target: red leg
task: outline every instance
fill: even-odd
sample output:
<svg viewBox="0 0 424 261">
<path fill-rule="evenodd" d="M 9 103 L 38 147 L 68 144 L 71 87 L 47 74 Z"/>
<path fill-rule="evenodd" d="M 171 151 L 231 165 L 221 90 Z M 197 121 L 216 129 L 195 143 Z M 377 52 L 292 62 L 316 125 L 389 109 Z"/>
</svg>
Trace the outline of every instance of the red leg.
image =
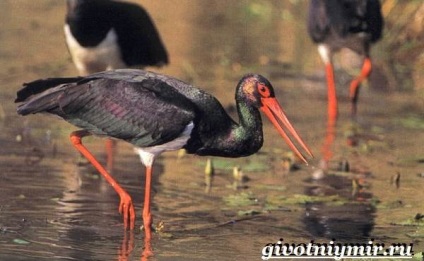
<svg viewBox="0 0 424 261">
<path fill-rule="evenodd" d="M 111 139 L 107 139 L 106 142 L 107 163 L 107 169 L 109 172 L 113 172 L 114 157 L 114 153 L 116 148 L 116 141 Z"/>
<path fill-rule="evenodd" d="M 350 96 L 352 104 L 352 106 L 351 110 L 352 116 L 355 116 L 357 111 L 357 105 L 359 90 L 360 85 L 362 81 L 368 77 L 370 73 L 372 68 L 372 64 L 370 59 L 371 58 L 367 57 L 364 60 L 363 67 L 362 65 L 361 73 L 351 82 L 350 87 Z"/>
<path fill-rule="evenodd" d="M 152 219 L 150 210 L 150 206 L 151 198 L 150 200 L 151 194 L 151 188 L 152 170 L 152 166 L 147 166 L 146 169 L 146 175 L 145 194 L 144 202 L 143 215 L 143 223 L 145 228 L 150 227 L 151 227 L 152 223 Z"/>
<path fill-rule="evenodd" d="M 335 83 L 333 67 L 331 63 L 332 62 L 330 62 L 326 64 L 326 71 L 328 90 L 328 123 L 331 124 L 335 124 L 335 123 L 337 119 L 338 112 L 338 108 Z"/>
<path fill-rule="evenodd" d="M 152 232 L 151 233 L 152 227 L 151 229 L 152 222 L 152 218 L 150 210 L 151 194 L 152 169 L 152 166 L 146 166 L 146 173 L 145 194 L 143 212 L 143 222 L 145 233 L 145 245 L 142 256 L 142 260 L 147 260 L 147 258 L 153 255 L 151 244 Z"/>
<path fill-rule="evenodd" d="M 152 228 L 150 226 L 144 227 L 145 231 L 144 248 L 142 253 L 142 257 L 141 260 L 149 260 L 149 256 L 150 257 L 154 255 L 151 244 L 151 230 Z"/>
<path fill-rule="evenodd" d="M 129 195 L 115 180 L 97 160 L 88 150 L 82 143 L 81 139 L 86 136 L 91 135 L 89 132 L 82 130 L 71 133 L 70 137 L 72 143 L 77 150 L 87 158 L 90 162 L 100 173 L 112 187 L 113 187 L 120 197 L 119 213 L 124 216 L 124 226 L 127 230 L 127 228 L 134 229 L 135 217 L 135 213 L 134 208 L 131 197 Z"/>
<path fill-rule="evenodd" d="M 327 123 L 326 135 L 325 138 L 324 143 L 322 147 L 323 160 L 324 160 L 326 166 L 328 166 L 328 164 L 333 155 L 333 149 L 332 149 L 335 138 L 335 134 L 336 134 L 335 130 L 335 126 L 334 122 L 330 122 L 330 119 Z"/>
</svg>

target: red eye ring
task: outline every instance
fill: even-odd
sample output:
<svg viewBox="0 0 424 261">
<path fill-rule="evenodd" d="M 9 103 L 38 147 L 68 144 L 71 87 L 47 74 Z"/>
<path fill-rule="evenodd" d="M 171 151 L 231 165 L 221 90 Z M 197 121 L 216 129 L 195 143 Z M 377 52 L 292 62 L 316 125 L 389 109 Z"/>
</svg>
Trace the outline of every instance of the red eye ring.
<svg viewBox="0 0 424 261">
<path fill-rule="evenodd" d="M 259 92 L 262 97 L 269 97 L 271 94 L 269 89 L 266 85 L 262 84 L 258 84 L 258 88 L 257 88 Z"/>
</svg>

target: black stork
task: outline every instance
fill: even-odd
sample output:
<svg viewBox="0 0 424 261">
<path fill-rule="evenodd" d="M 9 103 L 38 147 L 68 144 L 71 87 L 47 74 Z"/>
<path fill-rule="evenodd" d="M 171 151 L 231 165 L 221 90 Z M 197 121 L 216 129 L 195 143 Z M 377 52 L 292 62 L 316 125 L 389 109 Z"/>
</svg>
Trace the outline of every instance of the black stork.
<svg viewBox="0 0 424 261">
<path fill-rule="evenodd" d="M 132 3 L 109 0 L 67 0 L 67 11 L 64 29 L 67 45 L 73 60 L 79 72 L 83 76 L 106 70 L 133 67 L 160 66 L 168 63 L 168 55 L 154 24 L 147 12 L 140 6 Z"/>
<path fill-rule="evenodd" d="M 365 56 L 360 74 L 351 82 L 350 87 L 351 108 L 352 116 L 356 116 L 359 89 L 361 82 L 368 77 L 371 71 L 372 65 L 370 57 L 370 45 L 380 39 L 382 35 L 383 21 L 379 0 L 311 0 L 309 6 L 308 22 L 307 24 L 308 32 L 313 41 L 318 44 L 318 51 L 326 67 L 326 72 L 328 88 L 328 111 L 329 119 L 334 121 L 337 117 L 337 101 L 332 62 L 332 54 L 343 48 L 349 48 L 360 55 Z"/>
<path fill-rule="evenodd" d="M 158 155 L 165 151 L 184 148 L 190 154 L 229 157 L 239 157 L 248 156 L 258 151 L 263 143 L 262 123 L 259 110 L 263 111 L 299 158 L 306 162 L 305 158 L 286 133 L 283 126 L 311 157 L 312 153 L 299 136 L 286 117 L 274 94 L 274 90 L 269 81 L 261 75 L 247 74 L 238 83 L 235 96 L 239 118 L 239 123 L 232 120 L 215 97 L 195 87 L 168 76 L 146 71 L 130 69 L 123 69 L 103 72 L 84 77 L 44 79 L 28 83 L 17 93 L 16 102 L 22 102 L 18 107 L 17 112 L 22 115 L 45 113 L 57 115 L 82 129 L 71 134 L 72 143 L 97 169 L 113 187 L 120 197 L 119 212 L 123 215 L 125 228 L 134 229 L 135 214 L 132 199 L 128 194 L 97 161 L 82 143 L 81 138 L 90 135 L 105 136 L 126 141 L 136 146 L 142 162 L 146 167 L 146 179 L 143 215 L 144 227 L 148 228 L 152 223 L 150 208 L 150 192 L 153 162 Z"/>
</svg>

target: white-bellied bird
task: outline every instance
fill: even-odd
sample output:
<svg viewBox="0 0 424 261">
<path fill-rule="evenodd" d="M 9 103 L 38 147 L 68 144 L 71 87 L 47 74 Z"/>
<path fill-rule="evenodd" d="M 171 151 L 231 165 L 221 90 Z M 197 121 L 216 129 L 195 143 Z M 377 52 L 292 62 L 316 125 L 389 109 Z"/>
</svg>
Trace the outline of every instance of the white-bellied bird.
<svg viewBox="0 0 424 261">
<path fill-rule="evenodd" d="M 80 75 L 85 76 L 90 74 L 107 70 L 133 67 L 142 68 L 149 66 L 160 66 L 168 64 L 168 55 L 166 49 L 154 24 L 148 13 L 141 6 L 127 2 L 108 0 L 67 0 L 67 10 L 64 29 L 65 33 L 66 42 L 73 61 Z M 108 170 L 112 171 L 113 167 L 115 143 L 111 140 L 107 140 L 106 144 L 107 160 Z"/>
<path fill-rule="evenodd" d="M 307 25 L 308 32 L 313 41 L 318 44 L 318 51 L 326 67 L 326 71 L 328 90 L 328 110 L 329 118 L 333 119 L 337 118 L 337 101 L 332 60 L 333 54 L 342 48 L 348 48 L 360 55 L 364 57 L 362 68 L 360 73 L 356 78 L 351 81 L 350 88 L 351 107 L 352 116 L 356 116 L 359 89 L 361 82 L 368 77 L 371 71 L 372 65 L 370 57 L 370 46 L 382 37 L 383 21 L 380 4 L 379 0 L 311 0 L 309 4 L 309 9 Z"/>
<path fill-rule="evenodd" d="M 133 67 L 160 66 L 168 63 L 168 55 L 154 24 L 147 12 L 140 6 L 132 3 L 108 0 L 67 0 L 67 11 L 64 28 L 67 46 L 80 75 L 85 76 L 94 73 L 106 70 Z"/>
</svg>

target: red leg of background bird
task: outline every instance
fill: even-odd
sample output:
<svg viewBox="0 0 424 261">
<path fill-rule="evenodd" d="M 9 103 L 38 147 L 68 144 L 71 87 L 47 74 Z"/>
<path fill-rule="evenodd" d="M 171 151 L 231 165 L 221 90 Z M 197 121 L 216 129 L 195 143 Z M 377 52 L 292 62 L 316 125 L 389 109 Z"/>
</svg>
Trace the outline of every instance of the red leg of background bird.
<svg viewBox="0 0 424 261">
<path fill-rule="evenodd" d="M 326 169 L 328 166 L 328 164 L 333 155 L 332 147 L 335 139 L 335 126 L 334 122 L 330 121 L 330 118 L 328 122 L 327 121 L 327 126 L 325 139 L 322 148 L 323 159 L 325 164 L 324 168 Z"/>
<path fill-rule="evenodd" d="M 351 110 L 352 116 L 355 116 L 356 114 L 357 109 L 357 105 L 359 89 L 361 82 L 368 77 L 370 73 L 372 68 L 372 64 L 370 58 L 366 57 L 363 64 L 360 74 L 351 82 L 350 87 L 350 96 L 352 104 L 352 108 Z"/>
<path fill-rule="evenodd" d="M 87 149 L 82 143 L 81 139 L 86 136 L 91 135 L 88 131 L 79 130 L 71 133 L 70 137 L 72 143 L 77 150 L 87 158 L 90 162 L 100 173 L 112 187 L 113 187 L 120 197 L 119 213 L 124 216 L 124 227 L 132 229 L 134 228 L 135 218 L 135 213 L 134 208 L 131 197 L 129 195 L 115 180 L 97 160 Z"/>
<path fill-rule="evenodd" d="M 116 141 L 115 141 L 111 139 L 107 139 L 106 142 L 107 163 L 107 170 L 110 172 L 114 171 L 113 170 L 114 158 L 114 154 L 116 147 Z"/>
<path fill-rule="evenodd" d="M 326 71 L 328 90 L 328 122 L 334 125 L 337 119 L 338 109 L 336 91 L 333 67 L 331 63 L 327 63 L 326 66 Z"/>
</svg>

